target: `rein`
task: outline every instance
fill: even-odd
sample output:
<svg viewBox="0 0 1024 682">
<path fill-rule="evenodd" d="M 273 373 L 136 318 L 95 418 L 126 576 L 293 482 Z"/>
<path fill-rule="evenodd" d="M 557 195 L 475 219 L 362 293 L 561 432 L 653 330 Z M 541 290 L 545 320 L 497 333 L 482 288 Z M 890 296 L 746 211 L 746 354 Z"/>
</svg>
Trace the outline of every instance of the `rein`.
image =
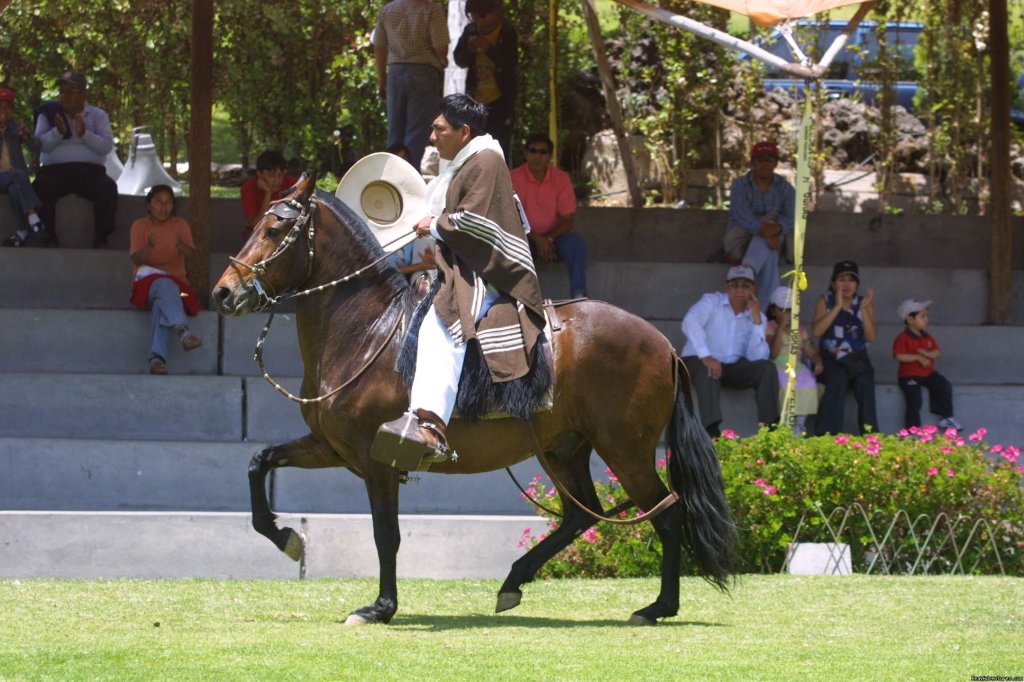
<svg viewBox="0 0 1024 682">
<path fill-rule="evenodd" d="M 627 500 L 605 513 L 611 516 L 605 516 L 593 511 L 573 496 L 553 473 L 547 462 L 547 454 L 541 445 L 532 421 L 527 421 L 526 425 L 535 449 L 535 455 L 560 495 L 568 499 L 587 514 L 596 520 L 619 525 L 633 525 L 652 520 L 681 499 L 679 493 L 673 489 L 670 474 L 668 478 L 669 494 L 652 508 L 630 519 L 618 519 L 609 517 L 636 506 L 632 500 Z M 522 494 L 534 505 L 544 511 L 557 517 L 564 517 L 564 514 L 560 514 L 540 504 L 522 487 L 508 466 L 506 471 Z M 680 363 L 677 359 L 673 364 L 673 395 L 678 389 Z"/>
<path fill-rule="evenodd" d="M 256 344 L 254 355 L 254 359 L 257 363 L 264 379 L 268 381 L 276 390 L 289 399 L 300 404 L 311 404 L 320 402 L 334 396 L 359 378 L 378 358 L 390 343 L 403 321 L 406 313 L 400 312 L 385 339 L 363 366 L 342 384 L 322 395 L 312 398 L 302 398 L 291 393 L 273 378 L 265 369 L 262 354 L 262 347 L 268 334 L 275 314 L 272 312 Z"/>
</svg>

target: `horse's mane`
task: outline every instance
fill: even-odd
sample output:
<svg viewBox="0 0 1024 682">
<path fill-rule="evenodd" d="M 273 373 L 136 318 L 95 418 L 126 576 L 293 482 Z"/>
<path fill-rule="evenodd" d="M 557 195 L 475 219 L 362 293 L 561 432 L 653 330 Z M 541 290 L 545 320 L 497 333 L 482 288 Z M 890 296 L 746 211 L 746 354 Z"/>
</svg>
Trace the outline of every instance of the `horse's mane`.
<svg viewBox="0 0 1024 682">
<path fill-rule="evenodd" d="M 313 196 L 319 205 L 331 211 L 341 225 L 351 233 L 360 249 L 366 252 L 371 261 L 383 257 L 385 253 L 377 240 L 373 235 L 363 219 L 334 195 L 317 188 Z M 387 276 L 388 282 L 394 286 L 396 290 L 409 289 L 408 281 L 398 270 L 390 258 L 385 258 L 377 266 L 378 271 Z"/>
</svg>

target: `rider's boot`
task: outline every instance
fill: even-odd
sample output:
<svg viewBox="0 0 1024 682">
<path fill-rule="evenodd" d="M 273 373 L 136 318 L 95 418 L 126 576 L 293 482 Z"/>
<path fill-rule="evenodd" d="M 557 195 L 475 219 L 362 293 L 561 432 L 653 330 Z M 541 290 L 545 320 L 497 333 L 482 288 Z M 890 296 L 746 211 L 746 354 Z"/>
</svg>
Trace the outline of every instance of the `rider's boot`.
<svg viewBox="0 0 1024 682">
<path fill-rule="evenodd" d="M 434 450 L 433 454 L 427 457 L 426 461 L 437 463 L 448 460 L 452 453 L 447 440 L 445 432 L 446 426 L 443 420 L 434 412 L 421 408 L 414 411 L 418 421 L 418 430 L 425 443 Z"/>
<path fill-rule="evenodd" d="M 373 458 L 399 468 L 414 470 L 422 470 L 430 465 L 456 458 L 449 446 L 446 438 L 444 421 L 432 411 L 420 409 L 411 412 L 407 412 L 398 418 L 383 424 L 378 430 L 371 452 Z"/>
</svg>

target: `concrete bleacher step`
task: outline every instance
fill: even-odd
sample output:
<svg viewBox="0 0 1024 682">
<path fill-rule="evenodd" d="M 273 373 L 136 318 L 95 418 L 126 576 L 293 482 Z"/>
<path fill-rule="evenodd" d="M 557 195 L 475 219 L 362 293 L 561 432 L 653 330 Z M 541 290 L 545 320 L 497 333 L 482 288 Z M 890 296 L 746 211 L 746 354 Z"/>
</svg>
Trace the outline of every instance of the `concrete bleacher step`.
<svg viewBox="0 0 1024 682">
<path fill-rule="evenodd" d="M 0 308 L 0 373 L 34 373 L 147 374 L 151 316 L 148 312 L 131 310 L 31 309 Z M 251 376 L 259 375 L 259 368 L 253 357 L 254 347 L 267 319 L 267 314 L 256 314 L 244 317 L 223 318 L 213 312 L 203 311 L 187 323 L 203 339 L 203 346 L 191 352 L 183 352 L 177 339 L 172 335 L 168 365 L 172 375 L 193 374 Z M 298 349 L 294 314 L 277 314 L 263 349 L 265 367 L 272 375 L 290 377 L 302 376 L 302 367 Z"/>
<path fill-rule="evenodd" d="M 131 277 L 132 266 L 127 250 L 99 249 L 68 249 L 25 248 L 0 250 L 0 289 L 8 293 L 0 301 L 0 308 L 33 308 L 130 309 Z M 210 256 L 210 281 L 211 285 L 220 277 L 228 263 L 228 255 L 215 253 Z"/>
<path fill-rule="evenodd" d="M 4 509 L 31 511 L 169 511 L 240 512 L 250 510 L 247 471 L 250 459 L 267 444 L 251 442 L 222 443 L 195 441 L 87 440 L 56 438 L 0 438 L 0 496 Z M 509 515 L 529 514 L 532 510 L 506 472 L 501 470 L 469 476 L 420 473 L 400 490 L 400 509 L 403 513 Z M 368 513 L 369 504 L 364 481 L 344 468 L 308 470 L 286 467 L 273 473 L 268 484 L 273 510 L 284 513 Z M 524 487 L 543 470 L 535 460 L 528 460 L 511 467 L 517 480 Z M 603 462 L 594 457 L 591 470 L 595 478 L 606 479 Z"/>
<path fill-rule="evenodd" d="M 130 262 L 126 253 L 108 250 L 37 249 L 9 250 L 0 251 L 0 286 L 14 294 L 0 298 L 0 308 L 99 308 L 128 309 Z M 670 262 L 592 261 L 588 270 L 589 296 L 603 300 L 649 319 L 678 319 L 704 293 L 722 288 L 726 266 L 719 264 Z M 978 325 L 987 321 L 987 274 L 983 268 L 885 267 L 861 266 L 863 287 L 874 289 L 880 323 L 894 316 L 900 301 L 909 297 L 933 299 L 932 317 L 935 324 Z M 544 296 L 555 299 L 568 297 L 568 282 L 561 262 L 538 267 Z M 827 289 L 831 266 L 808 266 L 807 270 L 810 285 L 803 299 L 810 310 L 818 296 Z M 1024 273 L 1014 273 L 1013 299 L 1014 323 L 1024 327 Z M 227 254 L 211 255 L 210 282 L 214 284 L 227 265 Z"/>
<path fill-rule="evenodd" d="M 0 373 L 19 373 L 149 374 L 148 364 L 151 314 L 132 310 L 27 309 L 0 309 Z M 203 345 L 187 353 L 182 350 L 177 336 L 173 334 L 169 345 L 168 367 L 175 374 L 216 374 L 218 369 L 219 321 L 216 313 L 203 312 L 188 320 L 189 327 L 203 340 Z"/>
<path fill-rule="evenodd" d="M 246 472 L 249 461 L 262 444 L 238 442 L 225 443 L 190 441 L 120 440 L 90 440 L 59 438 L 0 438 L 0 498 L 7 510 L 176 511 L 245 511 L 249 509 L 249 494 Z"/>
<path fill-rule="evenodd" d="M 1024 443 L 1024 386 L 1017 385 L 1007 386 L 981 385 L 977 384 L 959 385 L 954 384 L 954 411 L 964 428 L 962 435 L 966 436 L 982 427 L 987 428 L 986 442 L 1019 445 Z M 758 431 L 753 390 L 722 390 L 723 428 L 733 429 L 739 436 L 747 436 Z M 896 383 L 876 383 L 876 409 L 881 433 L 894 434 L 903 429 L 905 402 Z M 856 405 L 853 395 L 850 391 L 845 404 L 844 429 L 849 433 L 858 433 Z M 928 399 L 925 397 L 921 415 L 923 424 L 936 424 L 939 419 L 928 411 Z"/>
<path fill-rule="evenodd" d="M 136 311 L 110 310 L 0 309 L 0 373 L 56 372 L 100 374 L 148 373 L 149 315 Z M 1024 345 L 1024 327 L 1005 327 L 932 324 L 930 330 L 944 350 L 939 362 L 940 371 L 955 383 L 996 384 L 1024 384 L 1024 364 L 1005 361 Z M 204 346 L 185 354 L 174 339 L 171 344 L 170 369 L 173 374 L 221 374 L 237 376 L 258 376 L 259 368 L 253 357 L 254 346 L 267 320 L 266 313 L 237 318 L 219 318 L 215 313 L 203 312 L 189 323 L 204 340 Z M 301 376 L 303 371 L 298 346 L 294 314 L 278 314 L 263 347 L 264 366 L 272 376 L 285 378 Z M 897 364 L 891 353 L 891 342 L 904 327 L 899 324 L 879 324 L 877 339 L 869 349 L 880 382 L 896 378 Z M 664 334 L 678 351 L 685 341 L 679 318 L 649 320 Z M 217 359 L 219 345 L 224 348 L 220 367 Z M 810 319 L 810 308 L 801 316 Z"/>
<path fill-rule="evenodd" d="M 278 522 L 301 531 L 307 539 L 302 563 L 291 561 L 251 527 L 249 513 L 159 512 L 42 512 L 0 511 L 0 578 L 115 579 L 203 578 L 220 579 L 376 578 L 380 571 L 368 514 L 281 515 Z M 536 516 L 403 515 L 399 517 L 402 544 L 396 564 L 399 578 L 466 579 L 502 579 L 525 550 L 519 543 L 525 530 L 532 527 L 536 535 L 545 527 Z M 474 597 L 485 610 L 493 608 L 494 593 L 482 588 Z M 360 604 L 340 604 L 339 618 Z"/>
<path fill-rule="evenodd" d="M 5 417 L 0 423 L 0 437 L 55 437 L 59 438 L 240 441 L 243 436 L 243 380 L 236 377 L 204 376 L 174 376 L 79 374 L 0 374 L 0 411 Z"/>
<path fill-rule="evenodd" d="M 937 364 L 938 370 L 953 383 L 1004 385 L 1024 384 L 1024 363 L 1006 362 L 1016 350 L 1024 347 L 1024 327 L 967 326 L 963 325 L 933 325 L 928 328 L 939 343 L 943 353 Z M 877 339 L 868 349 L 875 371 L 876 381 L 880 383 L 896 383 L 898 364 L 892 355 L 892 342 L 905 327 L 900 324 L 878 324 Z M 663 320 L 650 320 L 673 344 L 676 349 L 681 352 L 686 339 L 681 330 L 681 319 Z M 804 325 L 809 328 L 810 312 Z"/>
</svg>

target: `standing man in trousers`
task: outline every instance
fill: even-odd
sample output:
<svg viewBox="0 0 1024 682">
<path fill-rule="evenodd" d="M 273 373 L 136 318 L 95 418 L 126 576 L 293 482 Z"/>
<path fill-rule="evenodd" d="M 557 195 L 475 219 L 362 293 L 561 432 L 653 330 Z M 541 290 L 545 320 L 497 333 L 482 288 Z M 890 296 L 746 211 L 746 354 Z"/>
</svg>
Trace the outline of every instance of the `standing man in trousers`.
<svg viewBox="0 0 1024 682">
<path fill-rule="evenodd" d="M 386 103 L 388 126 L 388 147 L 402 143 L 409 151 L 409 161 L 418 171 L 431 131 L 431 125 L 437 113 L 443 90 L 443 71 L 448 65 L 447 55 L 449 40 L 446 15 L 442 7 L 431 0 L 393 0 L 383 7 L 377 21 L 374 37 L 374 50 L 379 93 Z"/>
</svg>

